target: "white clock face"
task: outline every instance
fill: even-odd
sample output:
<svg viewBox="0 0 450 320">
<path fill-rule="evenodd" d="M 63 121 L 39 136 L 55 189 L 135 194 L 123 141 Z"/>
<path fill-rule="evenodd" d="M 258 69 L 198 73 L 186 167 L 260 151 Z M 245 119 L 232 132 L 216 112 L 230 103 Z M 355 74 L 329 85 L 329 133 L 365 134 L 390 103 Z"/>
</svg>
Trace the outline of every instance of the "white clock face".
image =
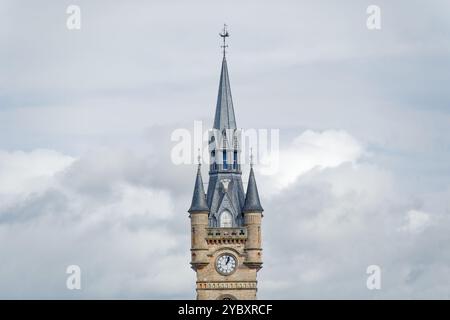
<svg viewBox="0 0 450 320">
<path fill-rule="evenodd" d="M 235 257 L 229 254 L 224 254 L 220 256 L 219 256 L 217 260 L 216 261 L 216 267 L 219 273 L 226 275 L 230 274 L 235 270 L 236 266 L 236 261 Z"/>
</svg>

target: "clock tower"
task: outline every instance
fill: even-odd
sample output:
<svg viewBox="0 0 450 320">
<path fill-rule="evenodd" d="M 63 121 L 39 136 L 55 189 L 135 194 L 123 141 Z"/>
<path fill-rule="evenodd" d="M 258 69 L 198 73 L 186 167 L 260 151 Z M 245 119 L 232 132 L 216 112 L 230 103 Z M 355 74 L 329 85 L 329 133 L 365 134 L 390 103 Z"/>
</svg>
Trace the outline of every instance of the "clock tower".
<svg viewBox="0 0 450 320">
<path fill-rule="evenodd" d="M 257 287 L 257 272 L 262 268 L 261 221 L 263 209 L 261 205 L 252 164 L 251 162 L 247 188 L 244 192 L 240 159 L 241 148 L 240 143 L 240 131 L 236 125 L 225 51 L 226 46 L 225 41 L 229 34 L 225 28 L 220 35 L 223 39 L 223 56 L 219 86 L 213 129 L 209 136 L 209 149 L 210 159 L 208 188 L 205 194 L 199 162 L 191 205 L 188 211 L 191 222 L 191 265 L 197 276 L 196 287 L 197 299 L 256 299 Z"/>
</svg>

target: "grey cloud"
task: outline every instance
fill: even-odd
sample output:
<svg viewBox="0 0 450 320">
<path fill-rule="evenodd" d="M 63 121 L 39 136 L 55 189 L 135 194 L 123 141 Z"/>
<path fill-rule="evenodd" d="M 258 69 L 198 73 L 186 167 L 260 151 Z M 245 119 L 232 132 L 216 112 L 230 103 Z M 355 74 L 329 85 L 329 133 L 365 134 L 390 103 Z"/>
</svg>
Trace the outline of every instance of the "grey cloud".
<svg viewBox="0 0 450 320">
<path fill-rule="evenodd" d="M 263 288 L 260 293 L 271 298 L 442 298 L 450 296 L 448 278 L 450 255 L 439 249 L 448 241 L 449 227 L 448 212 L 430 211 L 430 215 L 434 225 L 415 235 L 399 230 L 404 223 L 406 212 L 415 206 L 415 201 L 407 192 L 403 192 L 396 182 L 374 167 L 363 165 L 354 168 L 350 165 L 344 165 L 338 168 L 312 172 L 300 178 L 297 183 L 283 193 L 266 204 L 265 227 L 266 269 L 261 272 Z M 379 292 L 369 291 L 365 286 L 366 275 L 365 270 L 371 264 L 379 265 L 382 269 L 383 289 Z M 286 284 L 280 288 L 270 285 L 277 282 Z M 447 197 L 443 196 L 436 201 L 448 203 Z M 345 177 L 351 181 L 345 181 L 340 177 Z"/>
<path fill-rule="evenodd" d="M 3 150 L 33 150 L 46 147 L 77 159 L 66 170 L 59 172 L 38 190 L 23 186 L 24 197 L 0 192 L 0 256 L 4 262 L 0 267 L 0 297 L 84 298 L 91 297 L 194 298 L 194 274 L 189 268 L 189 222 L 186 211 L 190 200 L 195 169 L 192 165 L 174 166 L 170 160 L 170 133 L 178 127 L 191 128 L 195 119 L 212 124 L 220 66 L 219 29 L 224 21 L 230 25 L 229 67 L 238 127 L 280 128 L 283 148 L 304 131 L 344 130 L 366 147 L 367 157 L 326 170 L 310 169 L 280 194 L 273 193 L 271 180 L 257 174 L 264 209 L 265 268 L 260 272 L 260 298 L 388 298 L 449 297 L 448 285 L 450 259 L 447 248 L 449 229 L 449 149 L 448 68 L 449 2 L 441 0 L 428 1 L 426 5 L 407 1 L 377 1 L 382 9 L 382 31 L 372 33 L 365 28 L 366 6 L 373 3 L 357 1 L 336 2 L 276 1 L 229 1 L 225 7 L 209 1 L 188 2 L 128 1 L 120 4 L 107 1 L 76 1 L 82 8 L 82 31 L 70 33 L 65 27 L 67 1 L 2 1 L 0 13 L 0 36 L 5 50 L 1 50 L 0 95 L 0 145 Z M 64 289 L 66 265 L 79 262 L 87 277 L 83 292 L 75 293 Z M 402 231 L 408 210 L 419 210 L 430 214 L 431 225 L 415 234 Z M 383 268 L 383 291 L 370 293 L 365 287 L 365 266 L 378 262 Z"/>
<path fill-rule="evenodd" d="M 147 185 L 135 174 L 137 169 L 142 173 L 147 166 L 135 159 L 130 151 L 125 158 L 122 150 L 101 150 L 75 161 L 65 169 L 56 173 L 51 183 L 44 185 L 42 189 L 0 211 L 0 237 L 4 240 L 0 246 L 0 255 L 4 257 L 0 274 L 1 289 L 0 294 L 3 298 L 34 298 L 120 297 L 143 296 L 158 298 L 187 296 L 192 275 L 187 267 L 182 278 L 172 278 L 171 273 L 181 274 L 177 269 L 189 256 L 186 235 L 177 231 L 177 219 L 188 223 L 187 214 L 174 212 L 173 199 L 168 192 L 151 185 Z M 72 293 L 65 288 L 65 268 L 71 264 L 79 264 L 85 275 L 83 282 L 85 286 L 82 293 Z M 28 278 L 22 279 L 25 272 Z"/>
</svg>

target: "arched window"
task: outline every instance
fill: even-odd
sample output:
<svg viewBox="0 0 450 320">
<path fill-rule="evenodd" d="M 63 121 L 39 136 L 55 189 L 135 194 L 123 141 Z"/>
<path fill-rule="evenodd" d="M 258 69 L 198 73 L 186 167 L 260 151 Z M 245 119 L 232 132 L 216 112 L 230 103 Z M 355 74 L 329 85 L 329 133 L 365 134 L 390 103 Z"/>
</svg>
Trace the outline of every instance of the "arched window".
<svg viewBox="0 0 450 320">
<path fill-rule="evenodd" d="M 213 166 L 213 170 L 216 170 L 216 161 L 215 154 L 216 156 L 215 150 L 212 150 L 211 153 L 211 162 Z"/>
<path fill-rule="evenodd" d="M 228 169 L 227 156 L 227 151 L 225 150 L 223 150 L 223 169 L 226 169 L 224 170 Z"/>
<path fill-rule="evenodd" d="M 226 295 L 221 295 L 216 299 L 219 300 L 237 300 L 236 297 L 233 296 L 228 294 L 224 294 Z"/>
<path fill-rule="evenodd" d="M 226 210 L 222 212 L 220 216 L 220 227 L 224 228 L 228 227 L 232 227 L 232 214 L 228 211 Z"/>
</svg>

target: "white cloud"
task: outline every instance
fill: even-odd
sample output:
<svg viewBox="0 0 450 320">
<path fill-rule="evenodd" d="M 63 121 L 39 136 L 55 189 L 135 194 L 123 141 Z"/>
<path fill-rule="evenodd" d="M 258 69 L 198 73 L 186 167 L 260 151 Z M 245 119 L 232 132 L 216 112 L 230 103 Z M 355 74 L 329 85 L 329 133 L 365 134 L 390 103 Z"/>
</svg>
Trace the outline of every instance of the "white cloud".
<svg viewBox="0 0 450 320">
<path fill-rule="evenodd" d="M 269 156 L 273 159 L 263 159 L 263 163 L 269 163 L 272 161 L 278 161 L 278 165 L 270 168 L 261 167 L 260 173 L 264 175 L 269 175 L 273 177 L 272 186 L 279 190 L 287 187 L 291 184 L 296 181 L 298 177 L 313 169 L 324 170 L 322 169 L 337 167 L 345 162 L 353 163 L 363 155 L 364 151 L 363 146 L 354 138 L 346 132 L 342 130 L 328 130 L 321 132 L 316 132 L 307 130 L 293 140 L 287 148 L 280 150 L 279 154 L 273 154 Z"/>
<path fill-rule="evenodd" d="M 25 298 L 42 297 L 61 298 L 92 297 L 97 298 L 143 296 L 151 298 L 180 296 L 188 291 L 193 275 L 188 266 L 189 255 L 187 238 L 190 233 L 177 234 L 174 222 L 174 200 L 168 192 L 146 184 L 135 176 L 135 170 L 144 175 L 147 168 L 140 159 L 131 153 L 118 150 L 100 150 L 76 160 L 54 151 L 42 151 L 1 153 L 4 165 L 0 170 L 5 175 L 20 177 L 21 184 L 2 184 L 2 191 L 13 192 L 16 197 L 10 201 L 7 207 L 0 208 L 0 256 L 4 257 L 0 270 L 0 297 L 18 297 Z M 78 293 L 65 289 L 65 268 L 70 264 L 79 264 L 82 270 L 83 291 Z M 45 183 L 40 183 L 38 193 L 34 179 L 45 177 Z M 187 215 L 179 215 L 188 223 Z M 25 282 L 24 273 L 28 277 Z"/>
<path fill-rule="evenodd" d="M 2 216 L 1 211 L 6 212 L 13 211 L 15 206 L 20 205 L 36 197 L 38 197 L 54 184 L 55 175 L 61 172 L 70 166 L 76 160 L 73 157 L 51 150 L 38 149 L 30 152 L 18 151 L 8 151 L 0 150 L 0 220 Z"/>
<path fill-rule="evenodd" d="M 68 167 L 75 159 L 70 156 L 64 155 L 56 151 L 50 150 L 39 149 L 30 152 L 16 151 L 11 152 L 0 150 L 0 194 L 8 194 L 6 195 L 21 193 L 29 193 L 45 186 L 53 177 L 56 173 L 61 171 Z"/>
<path fill-rule="evenodd" d="M 22 184 L 15 194 L 28 194 L 0 210 L 0 256 L 9 257 L 0 267 L 1 297 L 42 298 L 194 298 L 195 276 L 189 268 L 189 220 L 185 212 L 192 189 L 184 186 L 184 193 L 179 192 L 179 177 L 166 179 L 171 164 L 160 167 L 160 159 L 143 157 L 127 150 L 102 149 L 86 154 L 64 166 L 55 160 L 53 170 L 44 170 L 49 177 L 38 193 L 30 192 L 33 184 Z M 442 297 L 449 294 L 446 284 L 449 256 L 430 249 L 448 240 L 448 221 L 442 216 L 439 224 L 427 224 L 435 219 L 427 208 L 446 199 L 446 193 L 424 198 L 420 213 L 410 209 L 415 201 L 398 184 L 392 173 L 373 164 L 360 162 L 358 155 L 364 154 L 362 147 L 346 134 L 303 133 L 292 144 L 316 154 L 319 161 L 298 171 L 298 177 L 279 193 L 268 196 L 264 185 L 260 188 L 265 214 L 263 225 L 264 230 L 265 266 L 259 275 L 259 298 L 370 298 L 374 295 L 365 288 L 366 267 L 370 264 L 381 265 L 383 272 L 383 290 L 377 297 L 395 298 L 403 297 Z M 84 274 L 82 292 L 67 291 L 65 287 L 65 268 L 70 264 L 79 264 Z M 25 167 L 40 163 L 54 152 L 13 153 L 7 158 L 13 162 L 15 153 Z M 354 146 L 341 153 L 335 148 L 339 146 Z M 29 169 L 30 174 L 22 176 L 25 182 L 37 171 Z M 434 210 L 443 214 L 444 204 Z M 192 188 L 194 172 L 186 168 L 190 174 Z M 408 232 L 398 232 L 407 225 Z M 11 175 L 19 174 L 9 167 Z M 58 154 L 63 160 L 68 156 Z M 329 160 L 323 155 L 329 155 L 333 160 Z"/>
<path fill-rule="evenodd" d="M 422 211 L 416 210 L 410 210 L 406 213 L 405 218 L 405 224 L 401 227 L 399 229 L 400 231 L 404 231 L 414 233 L 419 233 L 423 231 L 424 231 L 424 229 L 428 227 L 431 222 L 430 219 L 431 215 L 428 213 Z"/>
<path fill-rule="evenodd" d="M 313 170 L 304 174 L 282 192 L 262 202 L 266 212 L 263 220 L 265 253 L 264 257 L 265 265 L 260 274 L 260 298 L 267 298 L 439 298 L 449 297 L 449 289 L 450 255 L 436 248 L 449 241 L 450 220 L 440 213 L 428 213 L 424 211 L 408 210 L 417 198 L 417 194 L 413 197 L 404 191 L 391 173 L 370 164 L 359 163 L 355 165 L 346 164 L 321 170 Z M 382 290 L 378 292 L 368 291 L 365 285 L 367 265 L 376 264 L 382 268 Z M 422 206 L 433 206 L 434 201 L 445 202 L 447 195 L 443 194 L 429 203 L 424 198 Z M 431 224 L 434 218 L 439 218 L 440 224 Z M 284 284 L 277 287 L 274 283 Z"/>
</svg>

